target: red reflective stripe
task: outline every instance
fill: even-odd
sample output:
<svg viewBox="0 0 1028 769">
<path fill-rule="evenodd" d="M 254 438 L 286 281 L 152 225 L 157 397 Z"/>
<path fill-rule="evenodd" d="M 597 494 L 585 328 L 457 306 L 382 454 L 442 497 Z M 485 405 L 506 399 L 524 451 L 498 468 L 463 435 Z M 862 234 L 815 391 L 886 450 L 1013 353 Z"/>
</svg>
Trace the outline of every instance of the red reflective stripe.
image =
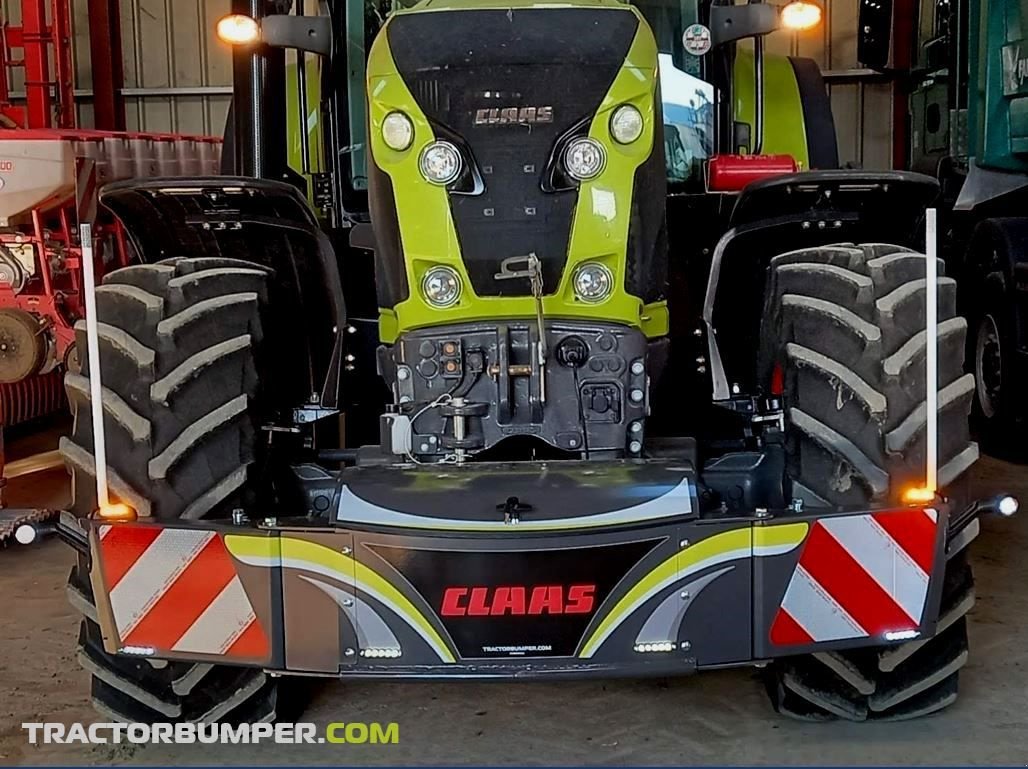
<svg viewBox="0 0 1028 769">
<path fill-rule="evenodd" d="M 814 643 L 815 639 L 807 633 L 785 608 L 780 608 L 771 628 L 770 637 L 773 644 L 780 645 L 805 645 Z"/>
<path fill-rule="evenodd" d="M 814 524 L 799 563 L 846 611 L 868 634 L 877 635 L 885 632 L 916 628 L 918 624 L 917 620 L 910 617 L 882 587 L 871 577 L 839 542 L 821 524 Z"/>
<path fill-rule="evenodd" d="M 784 369 L 780 363 L 776 363 L 773 368 L 770 385 L 770 394 L 774 396 L 780 396 L 784 394 L 785 387 L 784 374 Z"/>
<path fill-rule="evenodd" d="M 243 632 L 230 646 L 225 652 L 226 656 L 242 658 L 250 658 L 265 659 L 269 654 L 269 645 L 268 640 L 258 619 L 255 617 Z"/>
<path fill-rule="evenodd" d="M 113 591 L 120 581 L 160 534 L 162 529 L 156 526 L 112 525 L 107 535 L 102 538 L 100 545 L 103 572 L 108 592 Z"/>
<path fill-rule="evenodd" d="M 171 649 L 236 575 L 234 566 L 219 536 L 214 536 L 150 608 L 146 614 L 123 640 L 123 644 L 150 646 L 162 649 Z"/>
<path fill-rule="evenodd" d="M 931 574 L 935 554 L 936 534 L 936 524 L 920 509 L 905 510 L 873 514 L 873 518 L 914 561 L 927 574 Z"/>
</svg>

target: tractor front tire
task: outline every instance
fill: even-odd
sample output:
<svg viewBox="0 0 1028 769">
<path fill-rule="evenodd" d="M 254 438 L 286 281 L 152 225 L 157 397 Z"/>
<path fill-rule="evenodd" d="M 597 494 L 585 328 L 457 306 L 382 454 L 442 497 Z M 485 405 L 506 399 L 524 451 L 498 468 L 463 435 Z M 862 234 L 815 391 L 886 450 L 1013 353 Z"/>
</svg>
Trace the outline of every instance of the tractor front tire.
<svg viewBox="0 0 1028 769">
<path fill-rule="evenodd" d="M 109 273 L 96 291 L 109 481 L 112 497 L 159 521 L 225 516 L 252 487 L 250 467 L 255 458 L 255 400 L 259 400 L 257 355 L 261 339 L 261 311 L 267 296 L 269 272 L 258 265 L 233 260 L 180 258 L 154 264 L 133 266 Z M 111 655 L 104 650 L 86 559 L 82 557 L 70 575 L 67 595 L 82 615 L 78 660 L 92 674 L 92 700 L 97 710 L 106 717 L 125 722 L 225 721 L 250 722 L 275 720 L 279 702 L 278 683 L 259 669 L 206 664 L 169 663 Z M 62 440 L 61 451 L 72 475 L 74 513 L 85 517 L 97 509 L 88 364 L 83 355 L 81 374 L 69 371 L 65 380 L 74 419 L 72 435 Z M 78 349 L 86 350 L 85 325 L 76 327 Z"/>
<path fill-rule="evenodd" d="M 926 409 L 925 256 L 896 246 L 871 244 L 806 249 L 778 256 L 771 261 L 760 364 L 762 376 L 783 386 L 789 475 L 794 496 L 808 507 L 863 506 L 895 502 L 904 488 L 924 481 Z M 768 690 L 777 711 L 802 719 L 898 720 L 933 713 L 955 701 L 959 670 L 967 659 L 968 647 L 965 615 L 974 603 L 973 582 L 965 552 L 952 554 L 946 566 L 940 621 L 935 637 L 892 646 L 782 658 L 769 665 Z M 973 376 L 963 374 L 967 322 L 956 315 L 956 282 L 940 276 L 938 291 L 939 381 L 939 483 L 952 496 L 961 497 L 958 481 L 978 458 L 978 448 L 970 439 L 968 416 L 975 390 Z"/>
</svg>

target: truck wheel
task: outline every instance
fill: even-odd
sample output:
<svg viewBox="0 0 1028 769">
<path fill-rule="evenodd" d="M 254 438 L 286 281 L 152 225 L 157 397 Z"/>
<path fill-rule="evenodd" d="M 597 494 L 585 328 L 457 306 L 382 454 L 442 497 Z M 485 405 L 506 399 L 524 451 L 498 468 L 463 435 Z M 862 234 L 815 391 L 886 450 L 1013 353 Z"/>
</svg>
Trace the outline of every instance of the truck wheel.
<svg viewBox="0 0 1028 769">
<path fill-rule="evenodd" d="M 108 274 L 96 292 L 109 481 L 113 497 L 158 520 L 222 517 L 252 488 L 249 472 L 255 449 L 253 414 L 259 403 L 257 352 L 261 337 L 260 308 L 266 298 L 268 271 L 256 264 L 224 259 L 175 259 L 160 263 L 128 267 Z M 78 660 L 92 675 L 92 699 L 97 710 L 109 718 L 131 722 L 179 721 L 258 721 L 276 718 L 277 684 L 258 669 L 202 664 L 166 663 L 109 655 L 104 649 L 89 580 L 88 563 L 83 557 L 70 574 L 68 593 L 72 604 L 82 612 Z M 96 510 L 96 502 L 88 362 L 83 355 L 81 373 L 68 372 L 65 380 L 74 419 L 72 436 L 61 440 L 61 451 L 73 478 L 73 512 L 82 517 Z M 76 326 L 78 349 L 86 350 L 85 325 Z"/>
<path fill-rule="evenodd" d="M 1014 325 L 1009 317 L 1009 302 L 1002 273 L 993 273 L 987 276 L 981 288 L 982 306 L 974 316 L 970 344 L 972 351 L 971 367 L 976 379 L 976 394 L 972 413 L 979 436 L 986 450 L 999 456 L 1010 453 L 1014 429 L 1018 422 L 1017 410 L 1012 402 L 1014 375 Z"/>
<path fill-rule="evenodd" d="M 859 506 L 895 502 L 905 486 L 923 483 L 925 454 L 925 256 L 894 246 L 877 244 L 806 249 L 773 258 L 763 332 L 762 375 L 781 389 L 786 415 L 787 464 L 794 496 L 809 506 Z M 935 637 L 894 646 L 782 658 L 769 665 L 769 692 L 776 710 L 793 717 L 819 720 L 837 717 L 858 720 L 910 718 L 940 710 L 956 698 L 958 672 L 968 655 L 965 615 L 974 602 L 971 572 L 963 553 L 957 553 L 947 563 L 940 624 Z M 978 458 L 978 448 L 970 439 L 968 416 L 974 391 L 974 377 L 962 373 L 967 322 L 956 315 L 956 283 L 940 276 L 938 297 L 939 369 L 939 483 L 959 495 L 954 484 Z"/>
<path fill-rule="evenodd" d="M 967 305 L 970 327 L 968 343 L 968 368 L 976 376 L 976 396 L 973 403 L 972 422 L 985 450 L 990 454 L 1022 460 L 1024 452 L 1020 448 L 1023 416 L 1018 392 L 1017 311 L 1004 269 L 1012 261 L 1011 252 L 1016 255 L 1028 236 L 1028 224 L 1022 219 L 1007 219 L 984 220 L 975 230 L 968 248 L 968 273 L 966 277 L 970 289 L 962 299 Z"/>
</svg>

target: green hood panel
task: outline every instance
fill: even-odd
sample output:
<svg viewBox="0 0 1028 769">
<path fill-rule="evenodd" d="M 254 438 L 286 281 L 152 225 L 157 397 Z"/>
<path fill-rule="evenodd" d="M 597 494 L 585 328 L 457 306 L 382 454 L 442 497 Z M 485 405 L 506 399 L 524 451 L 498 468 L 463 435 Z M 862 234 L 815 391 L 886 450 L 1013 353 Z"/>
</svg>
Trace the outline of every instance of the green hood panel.
<svg viewBox="0 0 1028 769">
<path fill-rule="evenodd" d="M 408 291 L 402 300 L 381 309 L 380 336 L 387 344 L 409 329 L 467 321 L 535 317 L 535 301 L 529 296 L 477 296 L 472 287 L 451 208 L 450 191 L 424 181 L 418 168 L 418 157 L 425 146 L 437 138 L 436 130 L 399 72 L 388 42 L 389 25 L 409 14 L 446 11 L 454 14 L 453 24 L 473 26 L 476 12 L 501 7 L 491 2 L 460 3 L 459 10 L 441 0 L 429 0 L 391 18 L 372 46 L 368 62 L 369 144 L 374 163 L 388 178 L 394 203 Z M 603 8 L 605 13 L 631 13 L 639 22 L 626 57 L 588 125 L 588 134 L 606 149 L 607 165 L 597 179 L 579 185 L 563 271 L 543 300 L 548 317 L 604 320 L 641 328 L 650 338 L 667 334 L 668 319 L 666 305 L 662 300 L 648 304 L 624 289 L 635 174 L 655 149 L 657 84 L 657 49 L 651 32 L 635 8 L 606 0 L 577 0 L 558 7 Z M 600 304 L 586 304 L 576 299 L 570 282 L 578 264 L 601 261 L 614 273 L 617 287 L 612 296 Z M 426 271 L 436 265 L 450 266 L 461 278 L 463 290 L 459 303 L 447 309 L 432 308 L 423 299 L 419 288 Z M 620 145 L 610 137 L 609 122 L 613 109 L 628 102 L 644 114 L 644 134 L 630 145 Z M 382 122 L 395 109 L 408 114 L 414 126 L 414 141 L 409 149 L 398 152 L 387 147 L 382 140 Z M 511 12 L 557 7 L 529 2 L 506 2 L 501 6 Z M 662 200 L 646 203 L 663 206 Z"/>
</svg>

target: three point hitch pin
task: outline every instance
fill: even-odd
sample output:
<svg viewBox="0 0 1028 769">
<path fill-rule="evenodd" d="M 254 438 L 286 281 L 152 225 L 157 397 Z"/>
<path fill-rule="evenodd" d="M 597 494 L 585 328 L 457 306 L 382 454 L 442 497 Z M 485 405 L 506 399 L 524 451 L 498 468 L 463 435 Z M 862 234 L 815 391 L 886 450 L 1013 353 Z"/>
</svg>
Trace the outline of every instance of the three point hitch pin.
<svg viewBox="0 0 1028 769">
<path fill-rule="evenodd" d="M 546 404 L 546 363 L 548 356 L 548 349 L 544 318 L 542 262 L 533 251 L 527 255 L 506 258 L 501 263 L 499 272 L 494 275 L 495 280 L 530 279 L 532 295 L 535 301 L 537 332 L 536 352 L 540 375 L 540 402 Z"/>
</svg>

